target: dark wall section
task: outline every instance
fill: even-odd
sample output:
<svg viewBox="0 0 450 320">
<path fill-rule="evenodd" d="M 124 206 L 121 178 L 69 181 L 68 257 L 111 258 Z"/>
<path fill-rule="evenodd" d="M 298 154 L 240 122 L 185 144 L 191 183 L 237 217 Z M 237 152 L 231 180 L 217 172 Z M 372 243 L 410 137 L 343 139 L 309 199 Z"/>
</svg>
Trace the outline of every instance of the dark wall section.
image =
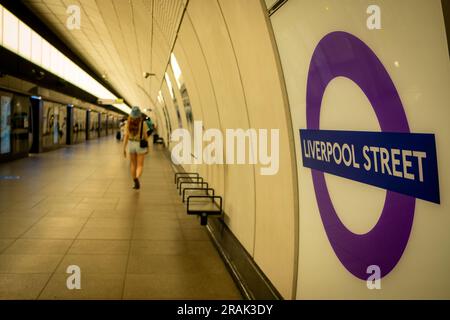
<svg viewBox="0 0 450 320">
<path fill-rule="evenodd" d="M 42 100 L 38 99 L 30 99 L 31 103 L 31 120 L 33 128 L 32 129 L 32 143 L 30 149 L 30 153 L 39 153 L 43 151 L 42 142 L 42 124 L 41 120 L 43 115 Z"/>
<path fill-rule="evenodd" d="M 442 6 L 444 18 L 446 29 L 447 41 L 448 45 L 449 55 L 450 57 L 450 0 L 442 0 Z"/>
</svg>

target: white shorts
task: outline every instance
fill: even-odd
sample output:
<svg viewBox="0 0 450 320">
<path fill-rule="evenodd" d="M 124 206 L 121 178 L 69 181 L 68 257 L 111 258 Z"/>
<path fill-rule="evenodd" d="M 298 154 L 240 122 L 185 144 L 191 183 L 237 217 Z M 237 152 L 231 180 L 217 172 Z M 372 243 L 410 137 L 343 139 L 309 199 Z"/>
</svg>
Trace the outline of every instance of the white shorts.
<svg viewBox="0 0 450 320">
<path fill-rule="evenodd" d="M 141 148 L 140 146 L 140 142 L 138 141 L 134 141 L 130 140 L 129 142 L 128 140 L 128 152 L 131 154 L 144 154 L 147 152 L 147 148 Z"/>
</svg>

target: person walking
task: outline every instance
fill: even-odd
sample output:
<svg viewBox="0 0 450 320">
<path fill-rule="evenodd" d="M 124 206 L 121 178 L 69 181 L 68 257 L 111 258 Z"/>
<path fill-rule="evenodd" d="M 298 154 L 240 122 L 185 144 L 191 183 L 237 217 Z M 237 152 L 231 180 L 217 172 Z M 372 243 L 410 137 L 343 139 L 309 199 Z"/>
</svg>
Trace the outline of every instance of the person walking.
<svg viewBox="0 0 450 320">
<path fill-rule="evenodd" d="M 124 140 L 125 132 L 125 126 L 127 122 L 127 118 L 125 118 L 121 120 L 119 126 L 119 136 L 120 136 L 118 140 L 122 141 Z"/>
<path fill-rule="evenodd" d="M 148 137 L 150 137 L 152 134 L 154 130 L 154 125 L 152 119 L 150 117 L 146 117 L 145 120 L 149 129 L 147 132 Z"/>
<path fill-rule="evenodd" d="M 126 159 L 127 153 L 127 149 L 130 156 L 130 169 L 134 184 L 133 189 L 140 189 L 140 183 L 139 179 L 142 175 L 144 164 L 144 160 L 145 156 L 148 152 L 148 137 L 147 133 L 148 129 L 147 123 L 143 121 L 142 114 L 139 107 L 134 106 L 132 109 L 124 130 L 124 148 L 123 152 Z"/>
</svg>

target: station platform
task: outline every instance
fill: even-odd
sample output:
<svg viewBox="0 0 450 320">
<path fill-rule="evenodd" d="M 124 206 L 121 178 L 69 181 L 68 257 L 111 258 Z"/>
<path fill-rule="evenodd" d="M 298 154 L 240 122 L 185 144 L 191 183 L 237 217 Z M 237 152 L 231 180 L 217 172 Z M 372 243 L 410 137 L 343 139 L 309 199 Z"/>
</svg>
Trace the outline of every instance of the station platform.
<svg viewBox="0 0 450 320">
<path fill-rule="evenodd" d="M 188 216 L 173 183 L 173 172 L 171 165 L 162 148 L 152 146 L 146 159 L 140 190 L 133 190 L 129 169 L 129 160 L 123 157 L 122 145 L 111 136 L 30 157 L 0 165 L 0 299 L 241 299 L 240 293 L 207 233 L 206 229 L 200 225 L 196 217 Z M 70 275 L 66 271 L 70 265 L 79 266 L 81 271 L 81 289 L 68 289 L 66 282 Z"/>
</svg>

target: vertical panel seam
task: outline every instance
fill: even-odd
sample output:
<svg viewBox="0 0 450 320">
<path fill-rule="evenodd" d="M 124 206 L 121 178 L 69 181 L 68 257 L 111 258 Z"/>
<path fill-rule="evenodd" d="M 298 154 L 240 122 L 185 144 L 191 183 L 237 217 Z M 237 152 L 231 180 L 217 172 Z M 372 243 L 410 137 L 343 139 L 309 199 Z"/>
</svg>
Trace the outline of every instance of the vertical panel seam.
<svg viewBox="0 0 450 320">
<path fill-rule="evenodd" d="M 239 77 L 241 87 L 244 101 L 247 118 L 249 129 L 251 128 L 251 123 L 248 110 L 247 98 L 245 92 L 242 76 L 239 65 L 232 38 L 222 9 L 219 0 L 216 0 L 220 12 L 230 41 L 232 51 L 234 56 Z M 252 255 L 254 258 L 255 251 L 256 229 L 256 176 L 256 165 L 253 165 L 253 191 L 254 213 L 253 238 L 253 244 Z"/>
<path fill-rule="evenodd" d="M 289 149 L 293 151 L 290 156 L 291 160 L 292 179 L 293 191 L 293 198 L 295 203 L 294 208 L 294 259 L 292 287 L 292 298 L 295 299 L 297 294 L 299 255 L 299 221 L 300 217 L 299 200 L 299 187 L 298 172 L 297 157 L 295 145 L 295 137 L 289 100 L 285 82 L 285 78 L 280 55 L 274 33 L 273 26 L 266 10 L 264 10 L 265 14 L 266 26 L 270 37 L 271 43 L 275 57 L 275 61 L 278 71 L 279 80 L 281 87 L 284 104 L 283 103 L 287 127 L 287 132 L 289 140 Z M 265 8 L 264 0 L 260 0 L 261 5 Z"/>
</svg>

